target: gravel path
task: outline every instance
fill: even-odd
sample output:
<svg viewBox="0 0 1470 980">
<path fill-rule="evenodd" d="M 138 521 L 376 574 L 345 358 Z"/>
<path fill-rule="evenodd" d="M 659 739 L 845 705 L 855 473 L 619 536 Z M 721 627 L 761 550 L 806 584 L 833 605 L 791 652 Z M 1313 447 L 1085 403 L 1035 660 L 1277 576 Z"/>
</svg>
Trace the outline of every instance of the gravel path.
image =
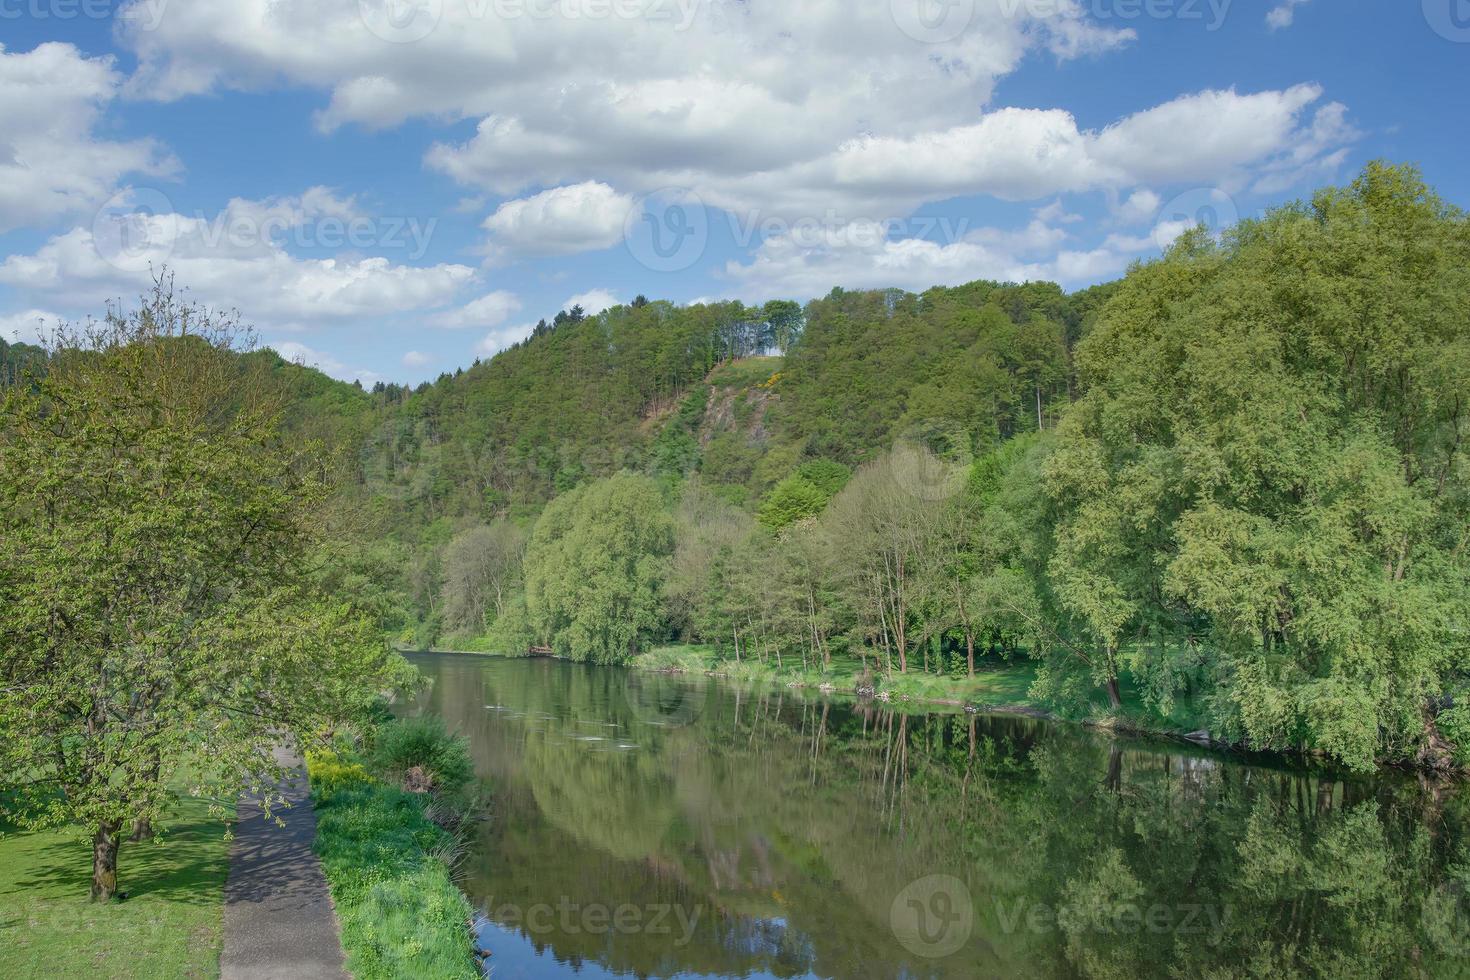
<svg viewBox="0 0 1470 980">
<path fill-rule="evenodd" d="M 257 800 L 240 799 L 224 899 L 224 938 L 221 965 L 222 980 L 309 980 L 346 978 L 337 921 L 319 859 L 311 849 L 316 827 L 300 757 L 284 749 L 276 749 L 277 760 L 294 768 L 281 788 L 291 807 L 275 809 L 285 826 L 265 818 Z"/>
</svg>

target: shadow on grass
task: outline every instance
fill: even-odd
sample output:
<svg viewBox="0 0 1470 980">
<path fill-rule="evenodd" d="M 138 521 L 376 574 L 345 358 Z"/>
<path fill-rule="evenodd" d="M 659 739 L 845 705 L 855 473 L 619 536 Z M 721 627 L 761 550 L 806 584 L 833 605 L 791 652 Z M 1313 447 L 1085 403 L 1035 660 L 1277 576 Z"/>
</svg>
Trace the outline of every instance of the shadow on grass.
<svg viewBox="0 0 1470 980">
<path fill-rule="evenodd" d="M 130 901 L 146 897 L 160 901 L 204 907 L 219 904 L 219 897 L 210 892 L 218 887 L 228 863 L 228 849 L 218 846 L 226 827 L 220 819 L 202 818 L 166 824 L 158 840 L 122 843 L 119 859 L 119 885 Z M 89 894 L 91 871 L 91 837 L 80 831 L 19 831 L 7 829 L 0 836 L 0 845 L 16 846 L 27 853 L 24 870 L 19 876 L 0 875 L 0 900 L 13 894 L 65 898 Z"/>
</svg>

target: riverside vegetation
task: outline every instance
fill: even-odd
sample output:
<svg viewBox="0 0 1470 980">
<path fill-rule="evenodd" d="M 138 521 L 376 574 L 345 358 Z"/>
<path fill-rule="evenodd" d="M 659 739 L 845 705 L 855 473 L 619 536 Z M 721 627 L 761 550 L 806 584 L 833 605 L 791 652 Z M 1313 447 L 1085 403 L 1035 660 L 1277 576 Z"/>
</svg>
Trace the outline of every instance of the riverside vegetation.
<svg viewBox="0 0 1470 980">
<path fill-rule="evenodd" d="M 348 972 L 360 980 L 392 980 L 403 976 L 445 980 L 481 976 L 473 957 L 470 904 L 450 876 L 461 849 L 461 827 L 472 817 L 475 806 L 473 770 L 464 740 L 452 736 L 437 716 L 396 721 L 370 728 L 368 741 L 339 739 L 335 748 L 308 754 L 308 768 L 319 823 L 315 849 L 320 854 L 339 921 Z"/>
<path fill-rule="evenodd" d="M 1352 184 L 1241 223 L 1216 242 L 1197 230 L 1119 282 L 1069 295 L 1048 284 L 977 284 L 922 293 L 836 291 L 802 310 L 635 302 L 589 318 L 572 309 L 495 359 L 411 392 L 386 387 L 360 396 L 358 505 L 373 527 L 353 569 L 402 643 L 521 652 L 534 648 L 599 663 L 625 663 L 667 644 L 700 644 L 702 668 L 864 679 L 865 687 L 964 699 L 993 668 L 1026 663 L 1028 702 L 1080 717 L 1128 717 L 1261 749 L 1318 752 L 1360 770 L 1382 762 L 1463 766 L 1468 743 L 1466 405 L 1470 395 L 1470 225 L 1407 168 L 1373 164 Z"/>
<path fill-rule="evenodd" d="M 1196 230 L 1118 282 L 1071 294 L 1045 283 L 831 294 L 806 306 L 635 302 L 591 316 L 572 308 L 495 358 L 415 388 L 344 385 L 251 346 L 239 325 L 177 299 L 166 276 L 137 309 L 57 332 L 49 346 L 0 345 L 0 798 L 8 818 L 24 828 L 69 828 L 92 839 L 92 897 L 117 894 L 122 837 L 154 833 L 181 784 L 190 800 L 227 801 L 275 782 L 268 748 L 287 732 L 305 747 L 361 719 L 382 691 L 407 685 L 413 674 L 384 641 L 550 652 L 595 663 L 626 663 L 674 643 L 715 670 L 800 672 L 819 682 L 992 702 L 1020 694 L 997 670 L 1018 670 L 1028 702 L 1089 717 L 1135 710 L 1262 750 L 1308 750 L 1360 771 L 1385 761 L 1439 767 L 1470 762 L 1465 406 L 1470 395 L 1470 224 L 1408 168 L 1374 163 L 1352 184 L 1241 223 L 1216 241 Z"/>
<path fill-rule="evenodd" d="M 964 700 L 994 668 L 1026 664 L 1027 702 L 1076 717 L 1127 717 L 1156 727 L 1207 728 L 1215 738 L 1260 749 L 1317 751 L 1361 770 L 1381 761 L 1463 765 L 1470 731 L 1467 679 L 1465 404 L 1470 393 L 1470 226 L 1409 168 L 1373 163 L 1354 183 L 1241 223 L 1215 242 L 1197 230 L 1120 281 L 1069 295 L 1053 285 L 977 283 L 922 293 L 840 291 L 811 303 L 675 305 L 639 299 L 593 317 L 567 310 L 504 353 L 411 391 L 387 384 L 365 392 L 258 352 L 245 358 L 287 394 L 290 431 L 342 449 L 325 587 L 350 597 L 401 644 L 522 652 L 536 648 L 600 663 L 623 663 L 667 644 L 698 644 L 705 668 L 852 677 L 880 690 Z"/>
</svg>

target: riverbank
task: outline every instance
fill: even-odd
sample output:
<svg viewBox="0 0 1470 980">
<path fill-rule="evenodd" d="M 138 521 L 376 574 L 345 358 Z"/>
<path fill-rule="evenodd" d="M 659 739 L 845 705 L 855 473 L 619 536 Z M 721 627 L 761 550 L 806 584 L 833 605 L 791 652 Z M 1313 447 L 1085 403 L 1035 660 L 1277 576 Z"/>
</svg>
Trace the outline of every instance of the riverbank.
<svg viewBox="0 0 1470 980">
<path fill-rule="evenodd" d="M 979 712 L 1022 714 L 1128 734 L 1166 738 L 1223 749 L 1232 747 L 1204 733 L 1204 721 L 1190 698 L 1177 699 L 1174 711 L 1166 716 L 1150 708 L 1129 676 L 1120 679 L 1121 709 L 1110 709 L 1101 691 L 1085 713 L 1070 712 L 1030 696 L 1037 672 L 1029 659 L 982 662 L 974 675 L 930 673 L 915 669 L 905 673 L 875 674 L 857 658 L 835 658 L 827 668 L 819 669 L 794 663 L 774 663 L 748 659 L 737 661 L 721 657 L 712 645 L 683 644 L 660 646 L 634 657 L 626 666 L 639 670 L 666 673 L 698 673 L 730 680 L 817 691 L 831 695 L 874 698 L 902 710 L 924 711 L 941 706 Z M 421 651 L 399 651 L 475 656 L 509 656 L 486 649 L 432 649 Z"/>
<path fill-rule="evenodd" d="M 224 823 L 209 811 L 210 801 L 181 794 L 164 823 L 166 841 L 124 843 L 120 856 L 126 899 L 103 904 L 89 902 L 90 847 L 87 833 L 75 826 L 32 832 L 0 824 L 0 977 L 209 978 L 219 974 L 223 929 L 223 895 L 228 866 L 229 844 Z"/>
<path fill-rule="evenodd" d="M 482 975 L 475 962 L 470 925 L 474 912 L 448 872 L 458 844 L 454 836 L 431 821 L 425 810 L 432 800 L 425 794 L 409 793 L 376 779 L 358 762 L 326 752 L 308 754 L 308 767 L 317 814 L 316 852 L 320 856 L 340 923 L 347 968 L 356 980 L 390 980 L 401 977 L 477 980 Z"/>
</svg>

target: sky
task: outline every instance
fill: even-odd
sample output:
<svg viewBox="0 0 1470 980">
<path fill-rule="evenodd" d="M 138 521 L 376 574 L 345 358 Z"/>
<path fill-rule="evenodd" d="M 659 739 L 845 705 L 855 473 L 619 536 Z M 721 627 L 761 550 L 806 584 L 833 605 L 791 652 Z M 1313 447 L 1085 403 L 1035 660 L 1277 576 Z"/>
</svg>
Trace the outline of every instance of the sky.
<svg viewBox="0 0 1470 980">
<path fill-rule="evenodd" d="M 1116 278 L 1201 220 L 1215 229 L 1351 178 L 1371 159 L 1414 163 L 1447 201 L 1470 206 L 1470 0 L 0 0 L 0 335 L 12 340 L 134 300 L 164 267 L 202 305 L 238 311 L 267 346 L 346 381 L 417 383 L 494 353 L 572 304 L 593 313 L 641 295 L 670 301 L 812 299 L 836 287 L 921 289 L 982 279 L 1057 281 L 1069 290 Z"/>
</svg>

